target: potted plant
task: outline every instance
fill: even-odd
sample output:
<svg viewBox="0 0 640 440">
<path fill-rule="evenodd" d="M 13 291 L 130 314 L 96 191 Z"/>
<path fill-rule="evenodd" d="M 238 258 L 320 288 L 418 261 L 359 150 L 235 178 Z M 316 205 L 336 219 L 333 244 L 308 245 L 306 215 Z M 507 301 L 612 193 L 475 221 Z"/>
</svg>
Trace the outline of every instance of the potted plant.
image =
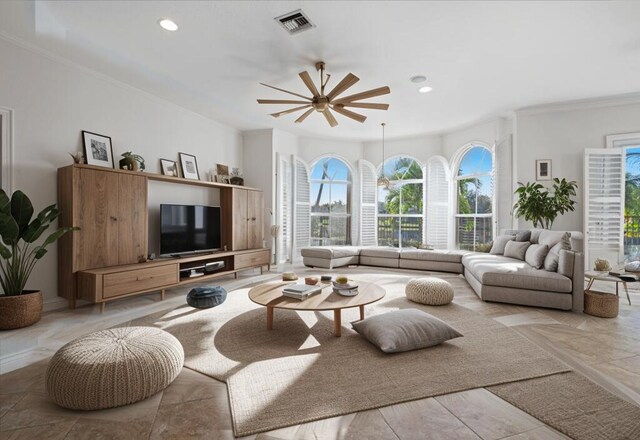
<svg viewBox="0 0 640 440">
<path fill-rule="evenodd" d="M 137 154 L 130 152 L 126 152 L 122 154 L 123 159 L 119 161 L 120 168 L 133 171 L 139 171 L 137 170 L 144 171 L 145 169 L 145 162 L 143 157 Z"/>
<path fill-rule="evenodd" d="M 535 228 L 539 228 L 550 229 L 558 215 L 564 214 L 570 211 L 574 211 L 576 202 L 572 199 L 576 194 L 577 183 L 574 181 L 568 181 L 564 178 L 560 179 L 554 178 L 551 190 L 536 182 L 529 182 L 525 184 L 518 182 L 519 188 L 514 192 L 518 196 L 518 200 L 513 207 L 513 212 L 515 216 L 520 217 L 532 222 Z"/>
<path fill-rule="evenodd" d="M 25 290 L 26 284 L 36 264 L 47 252 L 47 247 L 68 232 L 79 228 L 69 227 L 59 228 L 48 236 L 40 245 L 34 244 L 56 219 L 60 213 L 55 204 L 48 206 L 33 218 L 33 207 L 29 198 L 21 191 L 14 192 L 10 200 L 4 190 L 0 190 L 0 284 L 2 291 L 0 298 L 0 330 L 21 328 L 34 324 L 41 319 L 43 301 L 41 291 Z"/>
</svg>

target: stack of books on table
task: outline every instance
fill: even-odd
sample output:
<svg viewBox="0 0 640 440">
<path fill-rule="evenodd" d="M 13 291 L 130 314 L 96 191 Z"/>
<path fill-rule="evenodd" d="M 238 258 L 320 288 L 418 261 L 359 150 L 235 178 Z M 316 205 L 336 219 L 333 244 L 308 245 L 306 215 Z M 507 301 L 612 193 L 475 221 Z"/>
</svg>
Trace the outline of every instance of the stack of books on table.
<svg viewBox="0 0 640 440">
<path fill-rule="evenodd" d="M 300 300 L 304 300 L 322 291 L 323 286 L 310 285 L 302 284 L 294 284 L 288 286 L 284 288 L 282 292 L 284 296 L 291 298 Z"/>
<path fill-rule="evenodd" d="M 609 275 L 617 277 L 626 282 L 635 282 L 640 281 L 640 272 L 634 272 L 626 271 L 623 269 L 619 270 L 615 270 L 609 271 Z"/>
</svg>

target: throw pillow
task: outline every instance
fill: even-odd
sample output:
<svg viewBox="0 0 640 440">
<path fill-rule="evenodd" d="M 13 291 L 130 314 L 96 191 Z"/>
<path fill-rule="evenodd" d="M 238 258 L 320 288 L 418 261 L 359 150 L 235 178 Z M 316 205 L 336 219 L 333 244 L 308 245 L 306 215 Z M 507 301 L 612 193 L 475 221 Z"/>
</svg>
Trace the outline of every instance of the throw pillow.
<svg viewBox="0 0 640 440">
<path fill-rule="evenodd" d="M 531 242 L 523 242 L 509 241 L 505 247 L 504 256 L 524 261 L 527 249 L 531 246 Z"/>
<path fill-rule="evenodd" d="M 573 277 L 573 272 L 575 260 L 575 252 L 570 251 L 562 248 L 559 252 L 559 257 L 558 266 L 557 270 L 558 274 L 571 278 Z"/>
<path fill-rule="evenodd" d="M 539 269 L 543 267 L 545 258 L 548 253 L 549 249 L 547 245 L 536 244 L 532 244 L 526 251 L 525 257 L 525 261 L 531 266 L 536 269 Z"/>
<path fill-rule="evenodd" d="M 526 231 L 522 231 L 517 233 L 516 236 L 515 241 L 520 242 L 530 241 L 531 235 L 532 234 L 530 230 Z"/>
<path fill-rule="evenodd" d="M 571 246 L 570 239 L 571 235 L 569 232 L 565 232 L 562 237 L 560 242 L 551 247 L 545 259 L 544 264 L 544 270 L 551 272 L 557 272 L 558 268 L 560 250 L 570 250 Z"/>
<path fill-rule="evenodd" d="M 364 338 L 386 353 L 396 353 L 434 346 L 463 335 L 439 319 L 418 309 L 405 309 L 374 316 L 352 323 L 353 328 Z"/>
<path fill-rule="evenodd" d="M 510 241 L 514 240 L 516 237 L 516 235 L 500 235 L 494 240 L 493 245 L 489 253 L 496 255 L 503 255 L 504 253 L 506 244 Z"/>
</svg>

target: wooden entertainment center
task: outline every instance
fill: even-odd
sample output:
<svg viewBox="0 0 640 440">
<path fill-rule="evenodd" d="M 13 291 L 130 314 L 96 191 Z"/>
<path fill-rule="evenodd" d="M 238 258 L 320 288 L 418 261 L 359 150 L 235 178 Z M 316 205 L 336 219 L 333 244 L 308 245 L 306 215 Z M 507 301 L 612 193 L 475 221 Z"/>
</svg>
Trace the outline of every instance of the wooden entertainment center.
<svg viewBox="0 0 640 440">
<path fill-rule="evenodd" d="M 58 206 L 61 212 L 59 226 L 78 226 L 80 230 L 67 234 L 60 239 L 58 246 L 58 294 L 68 299 L 70 308 L 74 308 L 77 298 L 100 304 L 102 309 L 108 301 L 140 294 L 159 291 L 164 299 L 164 289 L 233 274 L 245 269 L 270 267 L 270 250 L 263 247 L 264 215 L 264 198 L 262 190 L 242 186 L 186 179 L 158 174 L 126 171 L 86 165 L 72 165 L 58 169 Z M 147 261 L 148 247 L 148 181 L 158 181 L 204 187 L 220 191 L 221 221 L 221 244 L 225 251 L 175 258 L 161 258 Z M 205 271 L 203 276 L 191 277 L 192 271 Z M 207 274 L 207 263 L 213 270 Z M 216 270 L 223 262 L 225 267 Z"/>
</svg>

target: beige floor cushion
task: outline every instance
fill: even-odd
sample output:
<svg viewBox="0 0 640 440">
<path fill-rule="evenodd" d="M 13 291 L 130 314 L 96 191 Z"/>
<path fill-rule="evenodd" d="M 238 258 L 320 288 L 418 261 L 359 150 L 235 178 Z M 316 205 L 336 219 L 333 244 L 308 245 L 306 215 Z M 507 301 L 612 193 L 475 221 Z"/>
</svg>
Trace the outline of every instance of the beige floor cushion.
<svg viewBox="0 0 640 440">
<path fill-rule="evenodd" d="M 430 277 L 424 278 L 416 278 L 409 281 L 405 289 L 405 293 L 408 299 L 415 302 L 427 305 L 443 305 L 448 304 L 454 299 L 454 290 L 450 283 L 442 279 Z"/>
<path fill-rule="evenodd" d="M 47 393 L 56 404 L 66 408 L 80 410 L 96 410 L 126 405 L 142 400 L 155 394 L 167 387 L 181 371 L 184 360 L 184 352 L 180 343 L 174 336 L 160 329 L 148 327 L 125 327 L 96 332 L 77 339 L 63 346 L 52 358 L 48 366 L 45 377 Z"/>
</svg>

